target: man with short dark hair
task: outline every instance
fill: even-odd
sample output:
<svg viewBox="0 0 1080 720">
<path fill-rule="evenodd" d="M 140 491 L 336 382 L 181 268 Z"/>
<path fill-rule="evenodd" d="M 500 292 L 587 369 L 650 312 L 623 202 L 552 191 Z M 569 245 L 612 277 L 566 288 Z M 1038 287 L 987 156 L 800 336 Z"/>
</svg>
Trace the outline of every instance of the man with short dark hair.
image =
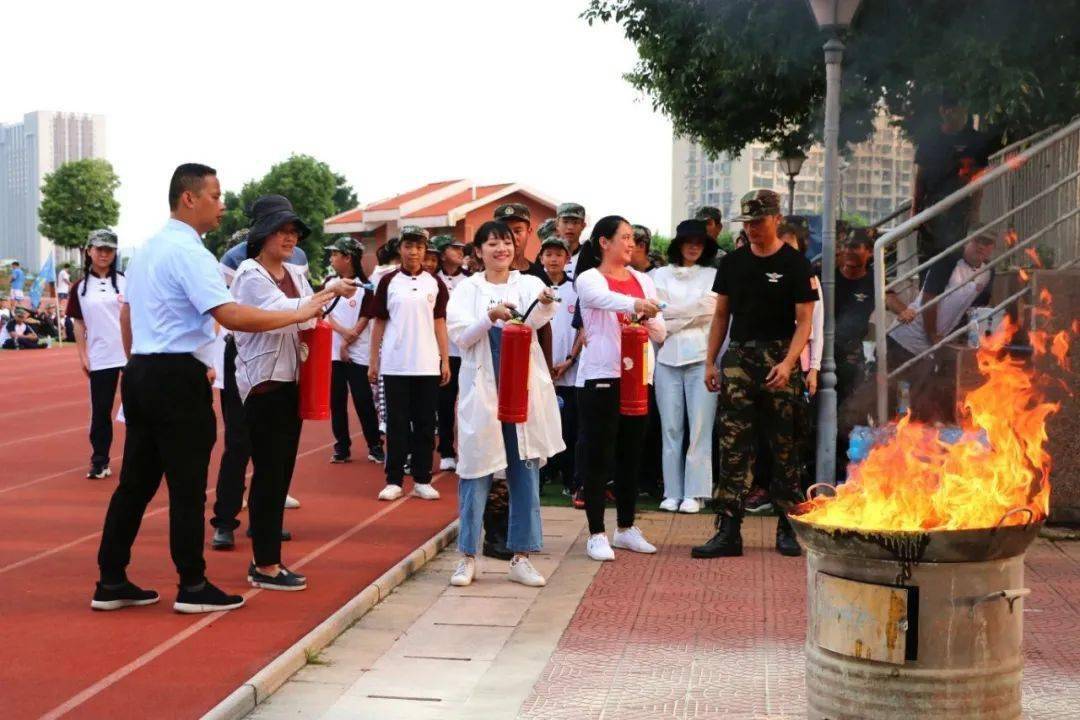
<svg viewBox="0 0 1080 720">
<path fill-rule="evenodd" d="M 637 271 L 647 273 L 657 267 L 650 256 L 651 244 L 651 232 L 646 226 L 634 224 L 633 228 L 635 247 L 632 254 L 630 265 Z"/>
<path fill-rule="evenodd" d="M 566 266 L 565 271 L 572 279 L 575 274 L 575 269 L 580 250 L 581 236 L 585 226 L 586 218 L 585 208 L 577 203 L 567 202 L 559 204 L 556 210 L 555 233 L 567 243 L 570 251 L 570 259 Z"/>
<path fill-rule="evenodd" d="M 270 311 L 238 304 L 223 284 L 216 260 L 203 244 L 201 236 L 217 227 L 224 209 L 215 169 L 199 164 L 183 164 L 174 171 L 169 190 L 171 217 L 163 229 L 138 250 L 128 265 L 125 301 L 120 314 L 122 341 L 130 358 L 120 382 L 127 429 L 120 479 L 106 513 L 98 556 L 100 575 L 91 605 L 94 610 L 110 610 L 157 603 L 158 593 L 137 587 L 126 576 L 132 548 L 147 506 L 165 477 L 169 492 L 170 552 L 180 579 L 174 610 L 183 613 L 201 613 L 238 608 L 245 602 L 241 596 L 227 594 L 206 580 L 203 550 L 207 470 L 216 432 L 210 381 L 214 321 L 231 330 L 266 332 L 314 318 L 334 293 L 317 293 L 292 310 Z"/>
<path fill-rule="evenodd" d="M 723 228 L 722 218 L 722 214 L 719 208 L 712 206 L 702 206 L 695 214 L 694 219 L 705 222 L 706 232 L 713 242 L 719 244 L 719 238 Z M 719 269 L 720 261 L 725 254 L 725 250 L 719 249 L 713 261 L 713 266 Z"/>
</svg>

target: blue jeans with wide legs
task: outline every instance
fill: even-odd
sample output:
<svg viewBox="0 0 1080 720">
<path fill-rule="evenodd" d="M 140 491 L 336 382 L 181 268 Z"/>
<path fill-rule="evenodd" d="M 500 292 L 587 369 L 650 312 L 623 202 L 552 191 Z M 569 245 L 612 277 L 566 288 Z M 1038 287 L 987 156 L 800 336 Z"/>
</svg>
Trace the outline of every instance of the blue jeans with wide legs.
<svg viewBox="0 0 1080 720">
<path fill-rule="evenodd" d="M 717 409 L 718 395 L 708 391 L 704 383 L 704 361 L 680 366 L 656 365 L 654 376 L 658 409 L 660 414 L 662 441 L 662 461 L 665 497 L 680 500 L 686 498 L 706 498 L 712 496 L 712 433 Z M 688 429 L 689 433 L 688 444 L 683 445 Z"/>
</svg>

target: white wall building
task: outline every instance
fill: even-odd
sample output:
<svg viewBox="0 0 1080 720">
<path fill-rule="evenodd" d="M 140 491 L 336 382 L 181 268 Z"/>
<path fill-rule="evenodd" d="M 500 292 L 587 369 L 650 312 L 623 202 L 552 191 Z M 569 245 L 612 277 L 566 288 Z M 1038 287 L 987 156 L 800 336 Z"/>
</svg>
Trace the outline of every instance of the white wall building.
<svg viewBox="0 0 1080 720">
<path fill-rule="evenodd" d="M 785 213 L 788 206 L 788 179 L 774 156 L 769 155 L 764 145 L 751 143 L 736 159 L 725 154 L 711 160 L 700 146 L 683 138 L 675 138 L 673 143 L 672 226 L 694 214 L 703 205 L 719 207 L 725 219 L 738 215 L 740 197 L 751 189 L 768 188 L 780 193 Z M 911 196 L 914 149 L 898 129 L 889 125 L 888 117 L 882 113 L 875 120 L 875 131 L 870 139 L 852 147 L 850 156 L 841 160 L 841 210 L 846 213 L 857 213 L 870 223 L 886 216 Z M 823 200 L 824 153 L 820 146 L 813 146 L 796 180 L 794 209 L 796 214 L 820 214 Z"/>
<path fill-rule="evenodd" d="M 21 123 L 0 126 L 0 258 L 19 260 L 28 273 L 36 273 L 50 252 L 51 243 L 38 232 L 38 210 L 41 199 L 41 187 L 45 176 L 66 162 L 89 158 L 105 158 L 105 117 L 98 115 L 44 111 L 35 111 L 25 115 Z"/>
</svg>

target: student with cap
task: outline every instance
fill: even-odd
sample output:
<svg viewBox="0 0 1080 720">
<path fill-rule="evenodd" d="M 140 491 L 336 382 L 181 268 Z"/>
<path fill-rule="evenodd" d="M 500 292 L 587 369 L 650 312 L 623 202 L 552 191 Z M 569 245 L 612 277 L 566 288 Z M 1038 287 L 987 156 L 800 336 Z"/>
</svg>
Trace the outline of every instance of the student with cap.
<svg viewBox="0 0 1080 720">
<path fill-rule="evenodd" d="M 33 328 L 29 310 L 22 306 L 17 306 L 12 313 L 12 317 L 5 326 L 6 337 L 3 341 L 3 349 L 38 349 L 46 347 L 40 340 L 38 334 Z"/>
<path fill-rule="evenodd" d="M 73 319 L 76 343 L 83 371 L 89 377 L 91 405 L 90 439 L 92 454 L 87 478 L 99 479 L 111 476 L 110 453 L 113 434 L 112 411 L 122 368 L 128 363 L 121 334 L 120 313 L 125 287 L 125 276 L 117 270 L 117 236 L 109 229 L 99 229 L 89 233 L 84 259 L 82 277 L 69 295 L 65 314 Z"/>
<path fill-rule="evenodd" d="M 666 303 L 664 314 L 667 336 L 657 355 L 655 374 L 656 395 L 661 422 L 664 498 L 659 508 L 671 512 L 697 513 L 701 507 L 701 501 L 712 494 L 712 438 L 716 407 L 716 395 L 708 391 L 704 384 L 709 325 L 715 310 L 716 295 L 712 290 L 716 272 L 712 265 L 717 248 L 701 220 L 687 220 L 680 223 L 668 249 L 669 264 L 649 274 L 656 286 L 657 298 Z"/>
<path fill-rule="evenodd" d="M 330 398 L 332 430 L 335 440 L 331 463 L 345 463 L 351 460 L 351 436 L 349 427 L 348 398 L 351 395 L 367 446 L 367 457 L 370 462 L 383 463 L 385 459 L 371 384 L 368 380 L 370 349 L 371 321 L 361 310 L 365 303 L 370 306 L 375 296 L 372 291 L 360 288 L 354 296 L 337 301 L 326 317 L 333 330 L 331 394 Z M 330 263 L 336 277 L 367 285 L 368 279 L 362 267 L 363 246 L 350 236 L 342 236 L 326 247 L 330 252 Z"/>
<path fill-rule="evenodd" d="M 435 276 L 438 273 L 440 264 L 440 252 L 429 240 L 422 263 L 423 270 Z"/>
<path fill-rule="evenodd" d="M 718 299 L 710 327 L 705 363 L 705 384 L 710 391 L 719 393 L 722 450 L 720 472 L 713 499 L 717 517 L 717 532 L 706 544 L 692 548 L 692 556 L 699 559 L 742 555 L 741 524 L 744 510 L 743 502 L 751 486 L 756 436 L 766 432 L 773 458 L 772 498 L 785 513 L 801 496 L 800 469 L 795 430 L 796 404 L 804 391 L 801 374 L 795 370 L 801 352 L 809 338 L 813 306 L 818 298 L 806 257 L 780 240 L 776 231 L 782 220 L 779 196 L 771 190 L 753 190 L 741 198 L 741 215 L 735 220 L 744 223 L 750 243 L 724 256 L 713 287 Z M 784 513 L 777 525 L 776 548 L 782 555 L 798 555 L 802 553 Z M 719 370 L 715 363 L 730 323 L 730 340 Z"/>
<path fill-rule="evenodd" d="M 390 238 L 376 250 L 376 260 L 377 264 L 369 279 L 372 287 L 372 300 L 368 307 L 361 309 L 362 316 L 369 318 L 369 327 L 374 330 L 374 315 L 371 311 L 374 306 L 374 291 L 383 277 L 396 269 L 400 266 L 399 237 Z M 385 394 L 383 390 L 381 377 L 379 380 L 371 383 L 381 433 L 385 434 L 386 430 Z M 369 340 L 369 359 L 370 357 L 370 338 Z"/>
<path fill-rule="evenodd" d="M 579 363 L 576 380 L 586 466 L 583 472 L 586 507 L 590 535 L 586 549 L 588 557 L 599 561 L 614 560 L 612 546 L 640 553 L 655 553 L 656 549 L 634 524 L 638 491 L 639 466 L 648 417 L 620 415 L 620 386 L 622 371 L 621 342 L 622 326 L 640 316 L 652 342 L 662 342 L 666 334 L 663 318 L 656 300 L 656 289 L 650 277 L 629 267 L 635 241 L 631 225 L 621 216 L 607 216 L 596 222 L 586 252 L 596 255 L 592 260 L 593 268 L 578 275 L 575 282 L 585 334 L 585 344 Z M 609 482 L 614 483 L 617 511 L 617 527 L 610 544 L 604 527 L 605 496 Z M 650 343 L 647 347 L 647 382 L 652 383 L 653 351 Z"/>
<path fill-rule="evenodd" d="M 440 458 L 439 471 L 455 470 L 457 466 L 455 444 L 455 408 L 459 393 L 458 381 L 461 365 L 461 351 L 452 339 L 448 339 L 448 346 L 450 366 L 450 381 L 439 389 L 438 414 L 438 451 Z M 469 277 L 463 268 L 465 243 L 450 235 L 439 235 L 431 241 L 439 254 L 440 266 L 436 274 L 446 287 L 451 298 L 455 289 Z"/>
<path fill-rule="evenodd" d="M 217 227 L 224 210 L 216 171 L 202 164 L 183 164 L 175 170 L 169 186 L 170 221 L 133 256 L 127 268 L 126 303 L 121 309 L 121 329 L 130 357 L 120 383 L 127 428 L 120 480 L 106 513 L 98 556 L 100 578 L 90 606 L 101 611 L 155 603 L 159 598 L 155 591 L 140 589 L 125 574 L 143 515 L 165 475 L 169 493 L 170 551 L 180 579 L 174 610 L 184 614 L 234 609 L 244 605 L 243 597 L 225 593 L 206 579 L 203 551 L 203 525 L 208 464 L 216 433 L 208 369 L 213 362 L 204 350 L 214 337 L 214 320 L 232 331 L 265 332 L 296 325 L 317 316 L 334 293 L 319 293 L 287 310 L 264 310 L 236 303 L 222 281 L 216 260 L 203 244 L 201 235 Z"/>
<path fill-rule="evenodd" d="M 567 242 L 570 253 L 570 259 L 567 264 L 566 271 L 572 279 L 575 275 L 575 270 L 581 245 L 581 236 L 585 227 L 586 215 L 585 208 L 578 203 L 568 202 L 559 204 L 556 211 L 556 234 Z"/>
<path fill-rule="evenodd" d="M 537 237 L 540 239 L 541 243 L 550 237 L 557 236 L 556 229 L 556 222 L 555 218 L 547 218 L 537 229 Z"/>
<path fill-rule="evenodd" d="M 13 302 L 13 307 L 17 305 L 25 300 L 24 290 L 25 280 L 25 271 L 23 270 L 19 261 L 15 260 L 10 264 L 10 297 Z"/>
<path fill-rule="evenodd" d="M 376 382 L 381 376 L 385 395 L 387 436 L 386 485 L 378 496 L 380 500 L 393 501 L 402 495 L 406 458 L 411 455 L 411 472 L 414 483 L 412 495 L 427 500 L 439 499 L 439 493 L 431 484 L 431 467 L 439 387 L 450 381 L 446 317 L 447 289 L 438 278 L 423 270 L 422 264 L 429 240 L 428 231 L 410 224 L 402 229 L 400 240 L 401 266 L 381 277 L 369 312 L 375 320 L 370 349 L 369 381 Z"/>
<path fill-rule="evenodd" d="M 509 527 L 507 543 L 512 555 L 508 573 L 509 580 L 533 587 L 542 586 L 547 582 L 529 561 L 529 553 L 543 549 L 539 497 L 539 469 L 542 462 L 563 449 L 557 404 L 550 374 L 546 370 L 536 336 L 531 341 L 527 384 L 528 410 L 526 421 L 518 424 L 498 421 L 498 378 L 503 325 L 521 312 L 527 325 L 535 329 L 549 322 L 555 310 L 555 294 L 538 279 L 511 269 L 515 251 L 511 230 L 501 221 L 485 222 L 476 233 L 474 244 L 483 259 L 485 270 L 468 278 L 450 296 L 447 313 L 449 332 L 463 352 L 462 395 L 459 405 L 459 501 L 460 521 L 459 548 L 463 556 L 451 579 L 451 585 L 466 586 L 473 581 L 485 506 L 496 471 L 503 471 L 509 483 Z"/>
<path fill-rule="evenodd" d="M 270 331 L 236 332 L 236 380 L 249 431 L 253 469 L 249 502 L 253 557 L 246 576 L 252 586 L 272 590 L 296 591 L 306 588 L 306 577 L 290 571 L 281 561 L 282 525 L 285 499 L 292 478 L 302 424 L 299 414 L 299 376 L 302 354 L 298 331 L 314 327 L 314 319 Z M 288 311 L 299 308 L 314 292 L 299 268 L 288 263 L 295 246 L 311 232 L 286 197 L 268 194 L 255 200 L 252 210 L 253 223 L 247 242 L 248 259 L 238 266 L 230 291 L 239 303 L 266 310 Z M 340 296 L 353 296 L 355 284 L 337 279 L 327 282 L 327 291 Z"/>
</svg>

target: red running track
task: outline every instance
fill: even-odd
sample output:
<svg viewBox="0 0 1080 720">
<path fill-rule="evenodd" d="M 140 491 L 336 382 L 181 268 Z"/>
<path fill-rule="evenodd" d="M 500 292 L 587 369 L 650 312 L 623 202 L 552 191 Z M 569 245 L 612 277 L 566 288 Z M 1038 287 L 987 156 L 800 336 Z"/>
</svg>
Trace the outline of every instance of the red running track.
<svg viewBox="0 0 1080 720">
<path fill-rule="evenodd" d="M 380 503 L 375 497 L 383 482 L 381 468 L 362 459 L 346 465 L 329 465 L 332 440 L 328 422 L 305 423 L 292 491 L 303 507 L 285 512 L 285 522 L 295 539 L 283 547 L 285 562 L 309 576 L 309 589 L 299 593 L 256 592 L 245 582 L 251 547 L 240 528 L 237 548 L 229 553 L 207 550 L 208 576 L 227 591 L 250 592 L 247 606 L 232 612 L 188 617 L 171 612 L 177 581 L 168 553 L 167 494 L 164 483 L 144 519 L 128 574 L 137 584 L 158 590 L 163 599 L 157 605 L 105 613 L 90 611 L 89 604 L 97 576 L 96 555 L 104 513 L 118 474 L 124 438 L 123 424 L 115 424 L 112 479 L 93 481 L 84 478 L 88 463 L 88 387 L 72 347 L 29 352 L 0 352 L 0 377 L 4 378 L 0 415 L 0 642 L 7 658 L 0 666 L 0 706 L 3 718 L 69 717 L 74 718 L 195 718 L 202 715 L 396 563 L 451 522 L 456 515 L 456 485 L 448 474 L 435 479 L 444 498 L 433 503 L 407 497 L 393 503 Z M 208 511 L 212 506 L 221 434 L 210 465 Z M 352 424 L 357 455 L 364 447 L 355 415 Z"/>
</svg>

